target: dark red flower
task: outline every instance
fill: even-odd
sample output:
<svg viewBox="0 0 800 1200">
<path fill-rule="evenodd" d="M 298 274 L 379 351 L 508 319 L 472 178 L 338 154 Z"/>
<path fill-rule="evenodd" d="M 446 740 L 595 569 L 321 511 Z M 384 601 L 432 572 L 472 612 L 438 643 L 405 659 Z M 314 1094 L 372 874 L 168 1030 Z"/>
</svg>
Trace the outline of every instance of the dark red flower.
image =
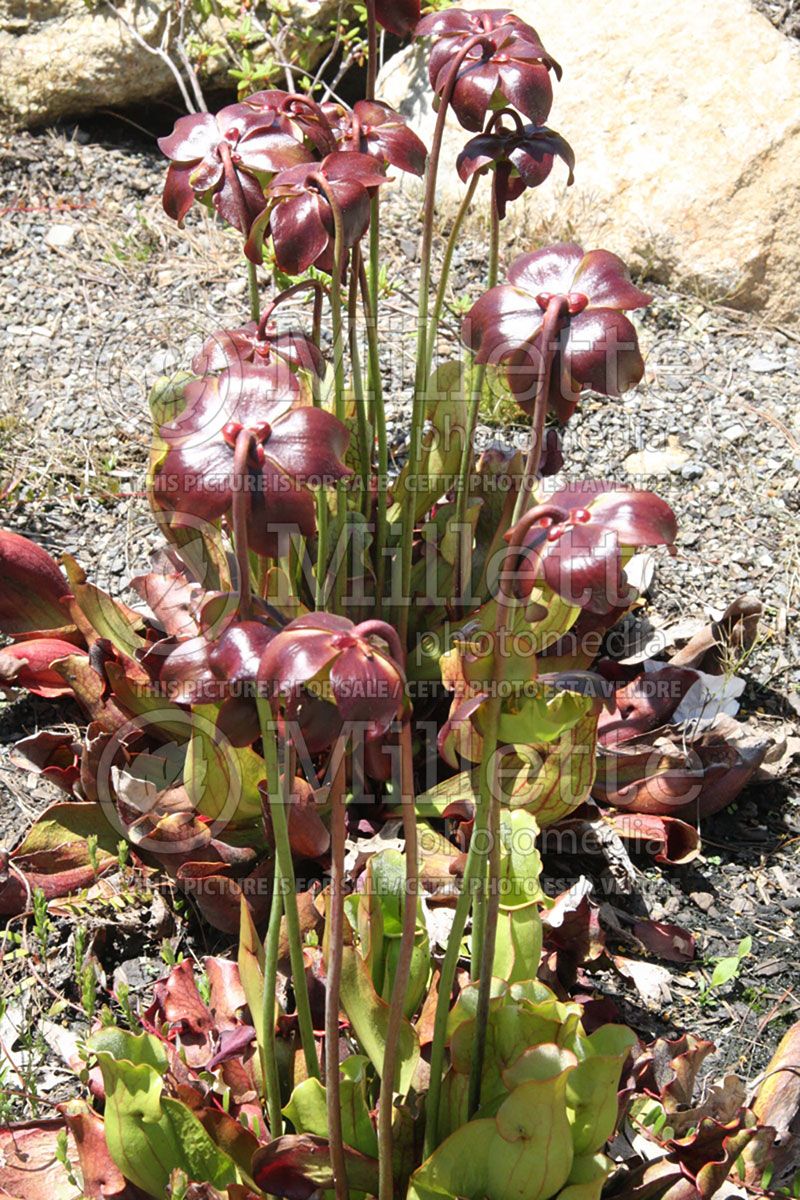
<svg viewBox="0 0 800 1200">
<path fill-rule="evenodd" d="M 529 529 L 523 541 L 524 555 L 515 572 L 518 594 L 528 596 L 534 587 L 544 583 L 568 603 L 602 615 L 633 600 L 637 594 L 628 584 L 623 573 L 624 553 L 640 546 L 673 545 L 678 532 L 675 516 L 669 505 L 652 492 L 627 488 L 612 482 L 583 480 L 547 497 L 547 504 L 563 511 L 563 519 L 548 515 Z"/>
<path fill-rule="evenodd" d="M 215 208 L 225 220 L 246 235 L 253 220 L 264 208 L 263 184 L 255 176 L 268 176 L 297 164 L 310 161 L 312 155 L 294 132 L 289 120 L 270 111 L 259 111 L 245 105 L 235 104 L 222 109 L 216 116 L 206 113 L 187 115 L 177 121 L 172 134 L 158 140 L 159 147 L 170 160 L 163 198 L 164 209 L 174 220 L 182 221 L 195 199 L 211 197 Z M 225 167 L 225 155 L 229 155 L 235 177 L 241 189 L 247 220 L 243 220 L 239 198 Z"/>
<path fill-rule="evenodd" d="M 552 297 L 564 297 L 568 311 L 563 321 L 551 375 L 549 405 L 563 423 L 575 412 L 581 391 L 588 388 L 615 397 L 637 384 L 645 372 L 635 329 L 622 310 L 640 308 L 650 303 L 653 297 L 633 286 L 627 267 L 616 255 L 600 249 L 585 253 L 575 243 L 561 243 L 517 258 L 508 273 L 509 283 L 491 289 L 478 300 L 465 320 L 462 331 L 465 340 L 476 353 L 477 362 L 505 365 L 508 381 L 521 407 L 530 412 L 544 361 L 541 333 L 543 315 Z"/>
<path fill-rule="evenodd" d="M 305 405 L 297 377 L 278 362 L 265 366 L 251 362 L 187 384 L 185 391 L 186 406 L 176 420 L 162 426 L 160 432 L 169 449 L 154 478 L 154 489 L 160 503 L 181 514 L 213 522 L 230 510 L 235 489 L 245 488 L 248 501 L 248 533 L 250 548 L 261 555 L 275 556 L 281 527 L 298 528 L 305 537 L 315 533 L 315 501 L 308 484 L 332 483 L 352 473 L 341 461 L 350 439 L 347 429 L 331 413 Z M 234 447 L 242 429 L 252 432 L 254 443 L 246 479 L 234 475 Z"/>
<path fill-rule="evenodd" d="M 384 734 L 401 711 L 404 703 L 405 683 L 402 669 L 389 655 L 382 651 L 348 619 L 323 612 L 316 612 L 297 618 L 275 637 L 263 655 L 259 672 L 259 683 L 269 686 L 275 698 L 284 697 L 291 701 L 301 690 L 336 705 L 343 720 L 364 725 L 367 738 L 379 737 Z"/>
<path fill-rule="evenodd" d="M 301 94 L 291 93 L 278 89 L 270 89 L 251 94 L 242 102 L 243 106 L 256 111 L 273 113 L 290 122 L 298 137 L 306 140 L 321 157 L 336 149 L 336 140 L 321 105 L 309 97 Z"/>
<path fill-rule="evenodd" d="M 291 329 L 280 331 L 270 322 L 261 330 L 258 322 L 253 321 L 237 329 L 217 331 L 206 340 L 192 361 L 192 369 L 198 376 L 249 363 L 267 365 L 274 360 L 279 360 L 293 369 L 308 371 L 322 378 L 325 370 L 324 358 L 312 339 L 300 330 Z"/>
<path fill-rule="evenodd" d="M 375 0 L 375 12 L 377 20 L 387 31 L 398 36 L 404 36 L 412 32 L 419 21 L 421 8 L 420 0 Z"/>
<path fill-rule="evenodd" d="M 571 147 L 559 134 L 549 128 L 523 124 L 519 120 L 515 128 L 509 129 L 501 125 L 470 140 L 459 155 L 457 165 L 458 174 L 465 183 L 477 172 L 485 173 L 491 169 L 495 170 L 495 194 L 501 219 L 505 216 L 507 203 L 516 199 L 526 190 L 541 185 L 550 174 L 556 156 L 561 157 L 569 169 L 568 186 L 573 183 L 575 159 Z"/>
<path fill-rule="evenodd" d="M 325 104 L 324 110 L 340 148 L 360 151 L 400 170 L 420 176 L 425 172 L 427 151 L 423 142 L 408 126 L 403 117 L 386 104 L 373 100 L 359 100 L 350 110 L 339 104 Z"/>
<path fill-rule="evenodd" d="M 311 265 L 330 272 L 333 268 L 334 232 L 334 215 L 323 185 L 329 187 L 342 212 L 345 247 L 350 248 L 363 236 L 369 226 L 370 212 L 370 190 L 387 181 L 372 156 L 353 151 L 334 151 L 321 162 L 289 168 L 275 176 L 268 189 L 268 205 L 252 229 L 245 251 L 252 261 L 261 262 L 263 241 L 267 226 L 272 235 L 277 265 L 289 275 L 300 275 Z"/>
<path fill-rule="evenodd" d="M 536 125 L 545 125 L 552 103 L 553 95 L 549 72 L 551 68 L 560 79 L 562 69 L 544 48 L 536 31 L 507 9 L 466 11 L 459 9 L 449 9 L 443 12 L 430 14 L 421 20 L 414 31 L 416 36 L 433 36 L 437 39 L 429 58 L 429 75 L 431 84 L 438 97 L 443 92 L 455 57 L 472 39 L 481 38 L 470 50 L 459 73 L 451 101 L 453 109 L 462 126 L 476 132 L 482 130 L 487 112 L 511 105 L 519 110 Z"/>
</svg>

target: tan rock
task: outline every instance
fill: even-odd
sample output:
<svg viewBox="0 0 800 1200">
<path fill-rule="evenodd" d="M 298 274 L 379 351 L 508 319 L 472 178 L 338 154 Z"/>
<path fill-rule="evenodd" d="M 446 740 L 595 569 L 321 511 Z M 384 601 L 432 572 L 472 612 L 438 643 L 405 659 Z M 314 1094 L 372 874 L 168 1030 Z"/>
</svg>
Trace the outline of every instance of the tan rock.
<svg viewBox="0 0 800 1200">
<path fill-rule="evenodd" d="M 178 5 L 172 0 L 128 0 L 116 5 L 119 17 L 101 0 L 88 4 L 81 0 L 0 0 L 0 115 L 18 125 L 32 126 L 50 123 L 58 119 L 179 95 L 175 78 L 165 60 L 147 51 L 131 30 L 152 46 L 159 46 L 170 16 L 174 30 Z M 327 21 L 331 12 L 331 0 L 291 0 L 291 22 L 299 28 L 308 24 Z M 216 39 L 220 26 L 211 22 L 203 29 L 208 41 Z M 253 48 L 254 57 L 258 58 L 258 47 Z"/>
<path fill-rule="evenodd" d="M 547 48 L 564 67 L 549 123 L 572 143 L 577 157 L 576 184 L 566 192 L 562 167 L 557 163 L 548 182 L 512 207 L 510 221 L 520 235 L 521 248 L 566 235 L 609 247 L 658 276 L 743 308 L 763 309 L 776 320 L 797 320 L 800 267 L 800 191 L 796 183 L 800 148 L 800 52 L 745 0 L 632 0 L 616 5 L 573 0 L 522 0 L 507 5 L 536 28 Z M 406 113 L 429 144 L 433 126 L 422 48 L 412 46 L 388 62 L 379 80 L 380 96 Z M 439 194 L 445 207 L 464 193 L 453 163 L 468 134 L 453 119 L 448 123 Z"/>
</svg>

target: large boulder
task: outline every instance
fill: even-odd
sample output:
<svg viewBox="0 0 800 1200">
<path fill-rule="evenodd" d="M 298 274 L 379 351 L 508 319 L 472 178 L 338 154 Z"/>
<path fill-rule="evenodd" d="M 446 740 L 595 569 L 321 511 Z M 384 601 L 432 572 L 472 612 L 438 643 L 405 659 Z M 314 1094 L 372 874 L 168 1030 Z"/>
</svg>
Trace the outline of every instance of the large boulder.
<svg viewBox="0 0 800 1200">
<path fill-rule="evenodd" d="M 171 59 L 179 63 L 172 34 L 177 27 L 175 0 L 119 0 L 113 5 L 100 0 L 0 0 L 0 115 L 17 125 L 36 126 L 113 107 L 120 107 L 166 97 L 180 97 L 174 74 L 165 58 L 149 52 L 145 45 L 168 47 Z M 290 0 L 287 20 L 293 29 L 322 28 L 335 10 L 335 0 Z M 203 28 L 204 41 L 219 41 L 220 26 L 211 18 Z M 259 47 L 254 46 L 254 58 L 259 58 Z M 224 76 L 224 64 L 216 69 Z"/>
<path fill-rule="evenodd" d="M 765 310 L 774 320 L 797 320 L 800 271 L 800 190 L 797 185 L 797 164 L 800 160 L 800 52 L 745 0 L 628 0 L 623 5 L 577 0 L 508 0 L 507 6 L 537 29 L 546 47 L 564 69 L 549 122 L 573 145 L 577 159 L 576 184 L 565 191 L 563 165 L 557 163 L 548 182 L 512 206 L 510 219 L 531 246 L 538 237 L 576 236 L 593 245 L 601 243 L 663 277 L 741 307 Z M 429 144 L 434 124 L 422 46 L 408 48 L 388 62 L 379 81 L 380 96 L 404 112 Z M 453 164 L 469 134 L 449 120 L 438 193 L 445 209 L 464 193 Z"/>
</svg>

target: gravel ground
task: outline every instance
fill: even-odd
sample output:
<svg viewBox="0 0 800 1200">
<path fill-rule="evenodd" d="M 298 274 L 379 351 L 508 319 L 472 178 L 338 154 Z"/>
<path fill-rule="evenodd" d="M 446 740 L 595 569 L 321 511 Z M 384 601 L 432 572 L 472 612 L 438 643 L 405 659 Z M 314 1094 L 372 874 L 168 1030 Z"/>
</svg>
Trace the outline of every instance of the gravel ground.
<svg viewBox="0 0 800 1200">
<path fill-rule="evenodd" d="M 156 539 L 140 487 L 150 439 L 145 387 L 164 371 L 187 363 L 185 344 L 243 316 L 247 300 L 235 242 L 194 212 L 181 233 L 161 213 L 162 160 L 125 126 L 88 124 L 68 134 L 17 135 L 0 142 L 0 275 L 6 324 L 0 335 L 3 386 L 0 398 L 0 490 L 3 524 L 31 536 L 54 553 L 74 552 L 95 581 L 119 593 L 129 576 L 145 566 Z M 564 438 L 567 476 L 616 477 L 655 488 L 675 506 L 681 531 L 677 558 L 660 560 L 649 611 L 652 620 L 705 616 L 748 591 L 766 604 L 762 638 L 748 665 L 744 713 L 761 728 L 788 729 L 800 710 L 800 655 L 797 642 L 800 478 L 800 329 L 767 327 L 759 318 L 714 307 L 698 296 L 680 296 L 660 287 L 641 324 L 648 365 L 646 381 L 624 403 L 590 397 Z M 688 926 L 699 938 L 701 963 L 674 969 L 662 1001 L 631 1006 L 628 1017 L 644 1030 L 693 1028 L 719 1041 L 721 1060 L 750 1074 L 761 1068 L 799 1005 L 787 951 L 800 932 L 796 847 L 800 838 L 800 782 L 795 771 L 775 785 L 756 785 L 730 810 L 704 827 L 705 855 L 689 868 L 666 873 L 640 862 L 639 895 L 622 906 Z M 409 232 L 415 215 L 390 200 L 384 211 L 391 255 L 385 313 L 394 322 L 384 345 L 391 429 L 398 454 L 403 452 L 413 331 L 408 314 L 415 296 L 416 244 Z M 0 756 L 0 838 L 11 844 L 51 794 L 10 767 Z M 71 718 L 66 710 L 28 699 L 0 707 L 0 753 L 17 737 Z M 718 997 L 704 995 L 702 963 L 731 949 L 747 932 L 754 936 L 754 952 L 737 981 Z M 458 312 L 480 292 L 486 242 L 478 235 L 457 252 L 451 299 Z M 509 440 L 522 431 L 485 424 L 481 436 Z M 452 309 L 443 331 L 443 347 L 455 339 L 459 318 Z M 575 865 L 555 863 L 553 873 L 575 872 Z M 506 247 L 508 260 L 529 246 Z M 786 5 L 765 4 L 771 17 Z"/>
<path fill-rule="evenodd" d="M 775 27 L 788 36 L 794 38 L 800 38 L 800 0 L 754 0 L 754 6 L 760 11 L 772 22 Z"/>
</svg>

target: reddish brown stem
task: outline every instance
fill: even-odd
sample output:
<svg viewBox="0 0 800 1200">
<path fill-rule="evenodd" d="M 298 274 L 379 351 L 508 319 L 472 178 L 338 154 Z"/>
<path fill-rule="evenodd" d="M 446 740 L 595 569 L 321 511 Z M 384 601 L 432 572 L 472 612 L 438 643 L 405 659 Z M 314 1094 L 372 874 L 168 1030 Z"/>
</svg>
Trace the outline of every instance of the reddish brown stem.
<svg viewBox="0 0 800 1200">
<path fill-rule="evenodd" d="M 523 478 L 514 512 L 514 523 L 519 521 L 533 491 L 541 463 L 545 425 L 553 363 L 558 347 L 557 338 L 560 326 L 568 311 L 567 297 L 553 296 L 549 301 L 545 310 L 541 328 L 541 339 L 543 358 L 542 369 L 538 380 L 531 421 L 531 441 Z"/>
<path fill-rule="evenodd" d="M 252 603 L 247 522 L 249 508 L 247 486 L 250 476 L 249 458 L 254 444 L 254 438 L 251 430 L 243 429 L 237 435 L 234 451 L 233 476 L 232 524 L 234 546 L 239 576 L 239 598 L 238 611 L 241 621 L 250 619 Z"/>
<path fill-rule="evenodd" d="M 328 955 L 325 1006 L 325 1082 L 328 1129 L 336 1200 L 348 1200 L 349 1195 L 342 1128 L 340 1089 L 339 1044 L 339 1015 L 344 929 L 344 869 L 346 834 L 346 813 L 344 800 L 346 755 L 344 745 L 337 743 L 333 754 L 338 757 L 330 792 L 331 806 L 331 865 L 329 911 L 327 937 Z"/>
<path fill-rule="evenodd" d="M 258 323 L 257 335 L 261 340 L 264 336 L 267 326 L 276 308 L 281 304 L 300 292 L 313 289 L 315 293 L 315 312 L 317 304 L 321 305 L 323 296 L 326 290 L 321 282 L 317 280 L 305 280 L 294 284 L 282 292 L 267 305 Z"/>
</svg>

